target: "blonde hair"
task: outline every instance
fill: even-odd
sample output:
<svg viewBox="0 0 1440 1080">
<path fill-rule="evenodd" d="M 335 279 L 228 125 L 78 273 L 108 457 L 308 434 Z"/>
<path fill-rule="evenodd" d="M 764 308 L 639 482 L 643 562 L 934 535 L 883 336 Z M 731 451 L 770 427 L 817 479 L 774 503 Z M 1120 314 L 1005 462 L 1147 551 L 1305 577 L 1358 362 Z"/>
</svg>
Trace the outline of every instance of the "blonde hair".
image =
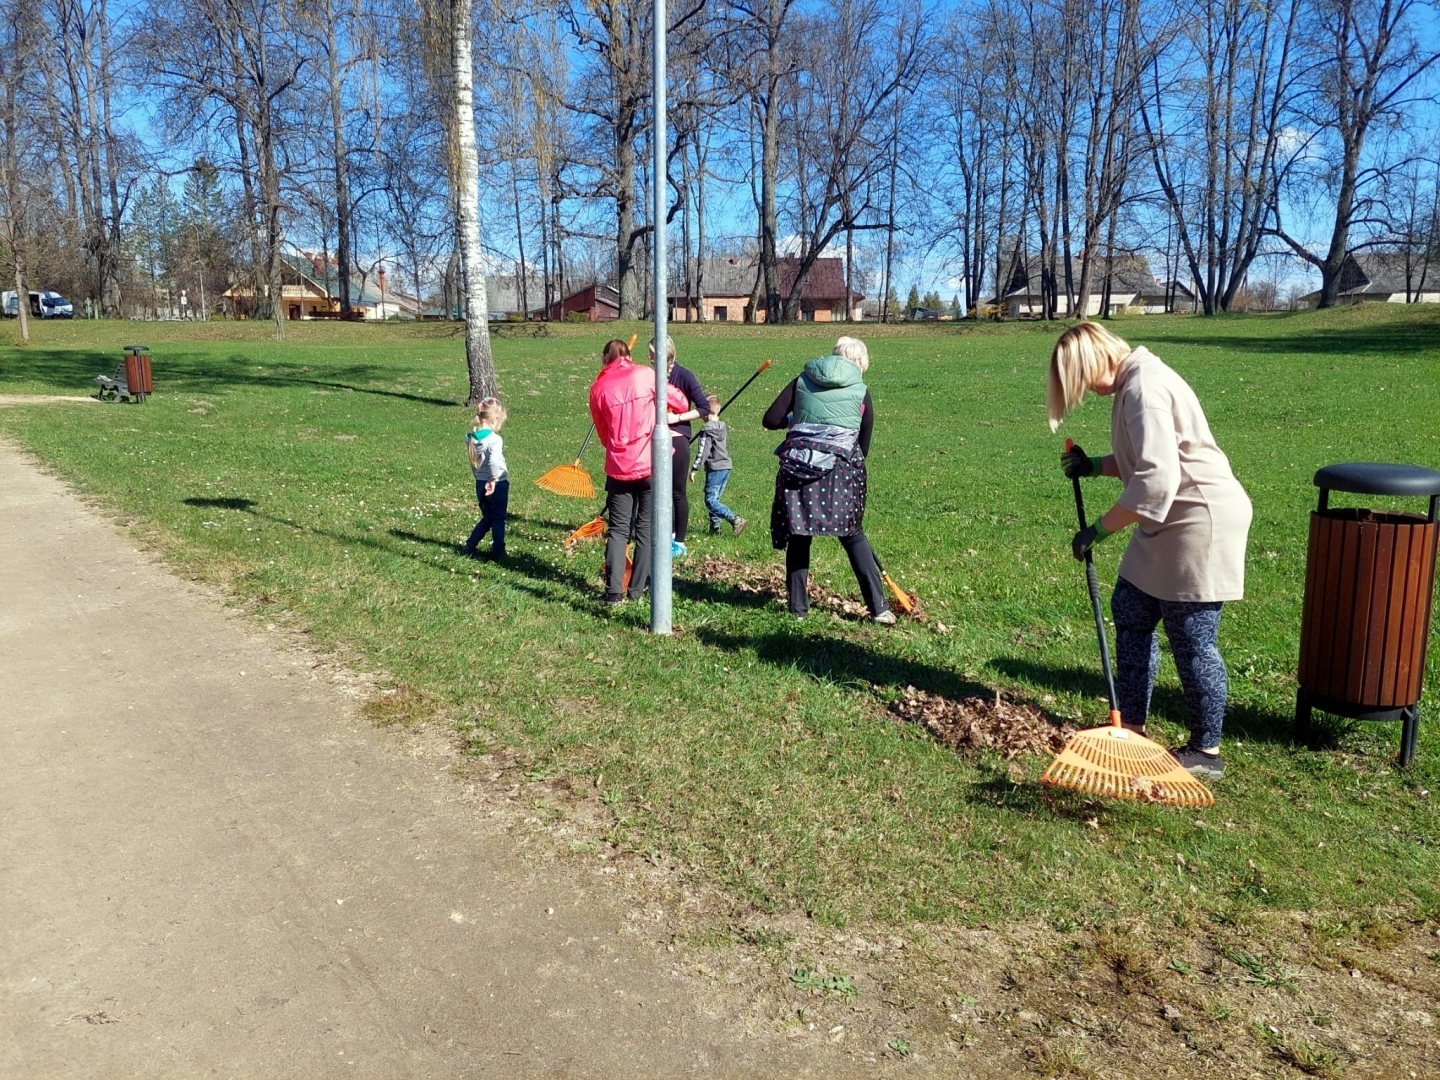
<svg viewBox="0 0 1440 1080">
<path fill-rule="evenodd" d="M 479 405 L 475 414 L 474 423 L 477 428 L 483 428 L 498 432 L 506 420 L 508 415 L 502 403 L 497 398 L 485 398 Z"/>
<path fill-rule="evenodd" d="M 833 351 L 833 355 L 841 356 L 855 364 L 863 372 L 868 371 L 868 350 L 864 342 L 857 338 L 842 335 L 837 341 Z"/>
<path fill-rule="evenodd" d="M 668 364 L 673 364 L 676 359 L 676 351 L 673 339 L 667 333 L 665 342 L 666 360 Z M 656 346 L 655 339 L 652 338 L 648 346 L 649 354 L 653 361 L 656 354 Z"/>
<path fill-rule="evenodd" d="M 1077 324 L 1063 333 L 1054 347 L 1050 360 L 1047 404 L 1049 423 L 1052 431 L 1056 430 L 1066 414 L 1079 405 L 1085 394 L 1104 376 L 1116 371 L 1131 349 L 1127 342 L 1097 323 L 1086 321 Z"/>
</svg>

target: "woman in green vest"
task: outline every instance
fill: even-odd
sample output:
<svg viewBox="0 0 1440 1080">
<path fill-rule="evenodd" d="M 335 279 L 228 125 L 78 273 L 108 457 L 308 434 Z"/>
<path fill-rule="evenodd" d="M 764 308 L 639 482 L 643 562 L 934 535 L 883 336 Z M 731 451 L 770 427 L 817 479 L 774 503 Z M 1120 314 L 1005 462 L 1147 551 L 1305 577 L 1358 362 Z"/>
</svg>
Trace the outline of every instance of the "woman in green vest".
<svg viewBox="0 0 1440 1080">
<path fill-rule="evenodd" d="M 766 430 L 787 430 L 786 439 L 776 451 L 780 461 L 771 516 L 772 546 L 786 551 L 788 606 L 794 617 L 804 618 L 808 612 L 808 575 L 812 536 L 836 536 L 844 547 L 873 620 L 887 626 L 897 621 L 888 606 L 875 556 L 863 531 L 867 481 L 865 460 L 870 444 L 875 409 L 863 376 L 868 367 L 868 352 L 862 340 L 841 336 L 832 355 L 809 361 L 800 375 L 783 389 L 762 419 Z"/>
</svg>

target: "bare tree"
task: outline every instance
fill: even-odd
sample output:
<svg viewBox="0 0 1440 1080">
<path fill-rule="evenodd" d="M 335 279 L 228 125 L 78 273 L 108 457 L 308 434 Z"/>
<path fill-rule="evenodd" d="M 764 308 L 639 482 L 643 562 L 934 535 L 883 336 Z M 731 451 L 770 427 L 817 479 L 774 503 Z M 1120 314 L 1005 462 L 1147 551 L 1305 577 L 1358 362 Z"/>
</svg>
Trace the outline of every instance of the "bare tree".
<svg viewBox="0 0 1440 1080">
<path fill-rule="evenodd" d="M 794 279 L 780 310 L 781 321 L 793 321 L 800 314 L 803 289 L 813 266 L 833 241 L 848 230 L 885 229 L 891 219 L 888 204 L 882 212 L 882 195 L 893 178 L 894 138 L 875 142 L 872 131 L 891 117 L 896 100 L 913 93 L 927 58 L 923 16 L 918 5 L 887 5 L 878 0 L 831 0 L 830 10 L 805 25 L 810 59 L 800 74 L 796 102 L 791 121 L 797 164 L 793 217 L 801 244 Z M 852 63 L 833 64 L 836 56 L 852 57 Z"/>
<path fill-rule="evenodd" d="M 25 345 L 30 341 L 25 229 L 26 205 L 19 160 L 19 148 L 24 126 L 22 88 L 36 43 L 36 30 L 32 9 L 21 0 L 5 0 L 0 28 L 0 102 L 0 126 L 4 134 L 3 159 L 0 164 L 3 180 L 5 238 L 10 253 L 21 341 Z"/>
<path fill-rule="evenodd" d="M 1161 8 L 1147 47 L 1144 81 L 1138 96 L 1145 146 L 1174 225 L 1175 237 L 1206 314 L 1228 309 L 1267 240 L 1279 203 L 1281 181 L 1296 150 L 1294 135 L 1287 139 L 1287 113 L 1294 87 L 1295 53 L 1304 0 L 1267 4 L 1181 0 L 1172 7 Z"/>
<path fill-rule="evenodd" d="M 1336 303 L 1344 260 L 1351 247 L 1352 228 L 1378 223 L 1370 190 L 1391 163 L 1366 158 L 1369 136 L 1389 123 L 1396 123 L 1421 97 L 1420 79 L 1440 60 L 1440 55 L 1420 42 L 1417 24 L 1431 8 L 1421 0 L 1314 0 L 1308 23 L 1315 38 L 1309 43 L 1312 59 L 1306 92 L 1300 103 L 1301 114 L 1333 147 L 1339 160 L 1320 177 L 1335 199 L 1330 239 L 1323 253 L 1313 250 L 1285 229 L 1277 217 L 1273 232 L 1303 259 L 1320 270 L 1322 279 L 1318 307 L 1330 307 Z"/>
<path fill-rule="evenodd" d="M 480 191 L 475 133 L 472 48 L 474 29 L 472 0 L 449 0 L 444 14 L 449 43 L 452 119 L 450 129 L 456 210 L 456 229 L 460 248 L 466 330 L 466 351 L 469 380 L 469 402 L 473 405 L 498 392 L 488 327 L 485 269 L 479 214 Z"/>
</svg>

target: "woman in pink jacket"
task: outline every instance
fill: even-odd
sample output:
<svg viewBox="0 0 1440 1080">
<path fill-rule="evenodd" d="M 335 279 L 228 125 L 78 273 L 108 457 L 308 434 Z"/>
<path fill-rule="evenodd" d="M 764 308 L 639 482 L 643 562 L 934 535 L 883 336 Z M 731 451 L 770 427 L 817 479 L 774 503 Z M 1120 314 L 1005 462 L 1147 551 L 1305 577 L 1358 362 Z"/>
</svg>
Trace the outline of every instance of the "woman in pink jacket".
<svg viewBox="0 0 1440 1080">
<path fill-rule="evenodd" d="M 649 578 L 651 534 L 651 446 L 655 415 L 655 379 L 653 369 L 633 364 L 626 341 L 616 339 L 605 345 L 601 370 L 590 390 L 589 407 L 599 440 L 605 451 L 607 542 L 605 603 L 620 604 L 625 598 L 623 592 L 627 545 L 633 540 L 636 546 L 628 598 L 637 599 L 643 594 Z"/>
</svg>

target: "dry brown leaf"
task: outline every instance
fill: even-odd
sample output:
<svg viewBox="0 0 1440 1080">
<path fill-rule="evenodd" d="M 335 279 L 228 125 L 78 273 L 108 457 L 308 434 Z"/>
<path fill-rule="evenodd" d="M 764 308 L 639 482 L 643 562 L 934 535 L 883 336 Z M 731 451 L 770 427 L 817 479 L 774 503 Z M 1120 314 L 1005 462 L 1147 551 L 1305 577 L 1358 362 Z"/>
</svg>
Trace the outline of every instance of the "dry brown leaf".
<svg viewBox="0 0 1440 1080">
<path fill-rule="evenodd" d="M 1036 707 L 1030 704 L 1003 701 L 997 692 L 994 698 L 971 696 L 957 701 L 908 686 L 888 705 L 891 712 L 904 719 L 921 725 L 942 744 L 960 750 L 992 750 L 1011 758 L 1023 753 L 1045 755 L 1059 752 L 1076 730 L 1072 725 L 1055 723 Z"/>
<path fill-rule="evenodd" d="M 769 597 L 784 601 L 786 597 L 786 581 L 783 567 L 773 563 L 758 564 L 745 562 L 721 555 L 711 554 L 688 563 L 685 567 L 687 575 L 703 581 L 730 587 L 743 594 Z M 812 579 L 809 589 L 812 608 L 829 610 L 848 618 L 867 620 L 871 617 L 863 602 L 840 594 Z M 915 610 L 910 617 L 922 622 L 926 620 L 915 593 L 907 593 L 915 603 Z M 896 614 L 903 614 L 895 604 Z"/>
</svg>

